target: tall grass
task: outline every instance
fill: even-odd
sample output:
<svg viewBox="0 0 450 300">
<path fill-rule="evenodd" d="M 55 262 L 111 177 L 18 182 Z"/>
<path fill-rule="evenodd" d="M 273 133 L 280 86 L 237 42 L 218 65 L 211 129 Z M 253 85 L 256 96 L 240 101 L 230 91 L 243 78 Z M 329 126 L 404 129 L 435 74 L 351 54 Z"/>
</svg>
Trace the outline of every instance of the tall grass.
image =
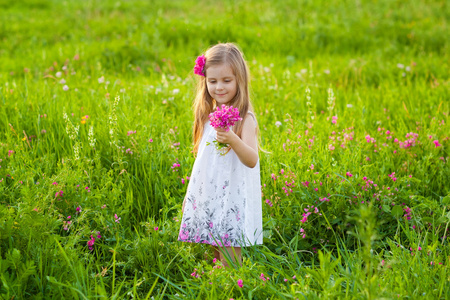
<svg viewBox="0 0 450 300">
<path fill-rule="evenodd" d="M 448 236 L 450 220 L 449 160 L 448 5 L 445 1 L 222 1 L 80 1 L 2 0 L 0 6 L 0 296 L 6 299 L 89 299 L 93 298 L 132 299 L 301 299 L 346 298 L 350 299 L 407 298 L 445 299 L 450 297 Z M 260 154 L 263 201 L 264 245 L 243 249 L 243 267 L 224 269 L 220 263 L 213 263 L 210 248 L 177 242 L 182 202 L 194 160 L 191 150 L 192 106 L 195 82 L 192 68 L 196 57 L 214 43 L 235 41 L 244 52 L 252 75 L 252 97 L 260 128 L 262 149 Z"/>
</svg>

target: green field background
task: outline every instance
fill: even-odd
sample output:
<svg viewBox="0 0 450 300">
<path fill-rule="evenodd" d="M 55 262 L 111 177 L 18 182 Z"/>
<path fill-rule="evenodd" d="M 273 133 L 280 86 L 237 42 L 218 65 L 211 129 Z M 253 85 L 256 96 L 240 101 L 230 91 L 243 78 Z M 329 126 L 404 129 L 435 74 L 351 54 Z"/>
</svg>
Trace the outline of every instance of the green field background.
<svg viewBox="0 0 450 300">
<path fill-rule="evenodd" d="M 449 28 L 450 11 L 447 1 L 133 1 L 86 1 L 0 0 L 0 298 L 5 299 L 304 299 L 446 299 L 450 297 L 450 251 L 448 239 L 450 219 Z M 192 149 L 193 102 L 197 78 L 193 73 L 195 58 L 218 42 L 235 42 L 245 54 L 251 74 L 251 96 L 260 131 L 260 155 L 263 202 L 264 245 L 243 249 L 243 266 L 226 268 L 213 261 L 210 247 L 177 242 L 182 202 L 194 160 Z M 303 221 L 304 212 L 318 210 Z M 87 244 L 95 238 L 92 250 Z"/>
</svg>

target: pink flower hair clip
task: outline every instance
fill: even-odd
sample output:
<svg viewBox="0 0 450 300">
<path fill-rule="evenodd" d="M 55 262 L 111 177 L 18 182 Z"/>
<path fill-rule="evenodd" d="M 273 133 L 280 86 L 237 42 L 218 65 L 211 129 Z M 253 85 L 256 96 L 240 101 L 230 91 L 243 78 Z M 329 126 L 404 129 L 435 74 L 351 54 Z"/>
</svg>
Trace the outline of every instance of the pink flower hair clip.
<svg viewBox="0 0 450 300">
<path fill-rule="evenodd" d="M 206 61 L 206 59 L 204 55 L 202 55 L 197 57 L 194 68 L 194 73 L 201 76 L 205 77 L 204 68 Z"/>
</svg>

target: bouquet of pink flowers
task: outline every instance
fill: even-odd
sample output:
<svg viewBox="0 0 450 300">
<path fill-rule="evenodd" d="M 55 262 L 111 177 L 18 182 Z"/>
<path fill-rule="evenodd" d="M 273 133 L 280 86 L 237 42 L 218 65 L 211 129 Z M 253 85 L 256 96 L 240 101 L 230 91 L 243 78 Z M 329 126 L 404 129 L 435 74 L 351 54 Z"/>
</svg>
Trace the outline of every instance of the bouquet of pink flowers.
<svg viewBox="0 0 450 300">
<path fill-rule="evenodd" d="M 222 105 L 221 108 L 217 107 L 215 112 L 211 113 L 209 116 L 211 126 L 215 128 L 222 128 L 226 131 L 229 131 L 231 127 L 235 125 L 235 123 L 243 119 L 240 117 L 238 108 L 234 108 L 231 106 Z M 216 149 L 219 150 L 229 147 L 227 146 L 229 145 L 215 141 L 213 142 L 216 146 Z"/>
</svg>

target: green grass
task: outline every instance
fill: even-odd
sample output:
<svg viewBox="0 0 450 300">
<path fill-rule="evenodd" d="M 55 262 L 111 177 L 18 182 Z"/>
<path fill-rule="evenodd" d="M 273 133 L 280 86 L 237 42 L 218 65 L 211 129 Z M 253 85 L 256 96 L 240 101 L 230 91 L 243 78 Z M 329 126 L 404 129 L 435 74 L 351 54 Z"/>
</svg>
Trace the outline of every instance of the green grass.
<svg viewBox="0 0 450 300">
<path fill-rule="evenodd" d="M 168 1 L 88 1 L 0 0 L 0 245 L 0 299 L 90 299 L 95 297 L 117 299 L 334 299 L 445 299 L 450 297 L 449 248 L 447 236 L 450 228 L 449 81 L 448 3 L 442 1 Z M 196 57 L 216 42 L 236 42 L 244 52 L 251 71 L 252 98 L 260 127 L 261 145 L 266 152 L 260 152 L 262 193 L 273 205 L 263 202 L 264 245 L 243 249 L 243 267 L 224 269 L 213 263 L 209 247 L 177 242 L 182 201 L 187 186 L 180 180 L 189 176 L 193 162 L 191 135 L 195 79 L 192 70 Z M 328 110 L 328 88 L 332 88 L 336 99 L 333 110 Z M 319 209 L 301 222 L 308 205 Z M 306 88 L 311 89 L 311 106 L 306 105 Z M 92 251 L 87 246 L 92 234 L 96 238 Z M 171 167 L 176 161 L 182 166 L 175 172 Z M 243 279 L 244 288 L 239 288 L 237 280 Z M 400 147 L 408 139 L 412 145 Z M 282 188 L 292 189 L 287 196 Z"/>
</svg>

